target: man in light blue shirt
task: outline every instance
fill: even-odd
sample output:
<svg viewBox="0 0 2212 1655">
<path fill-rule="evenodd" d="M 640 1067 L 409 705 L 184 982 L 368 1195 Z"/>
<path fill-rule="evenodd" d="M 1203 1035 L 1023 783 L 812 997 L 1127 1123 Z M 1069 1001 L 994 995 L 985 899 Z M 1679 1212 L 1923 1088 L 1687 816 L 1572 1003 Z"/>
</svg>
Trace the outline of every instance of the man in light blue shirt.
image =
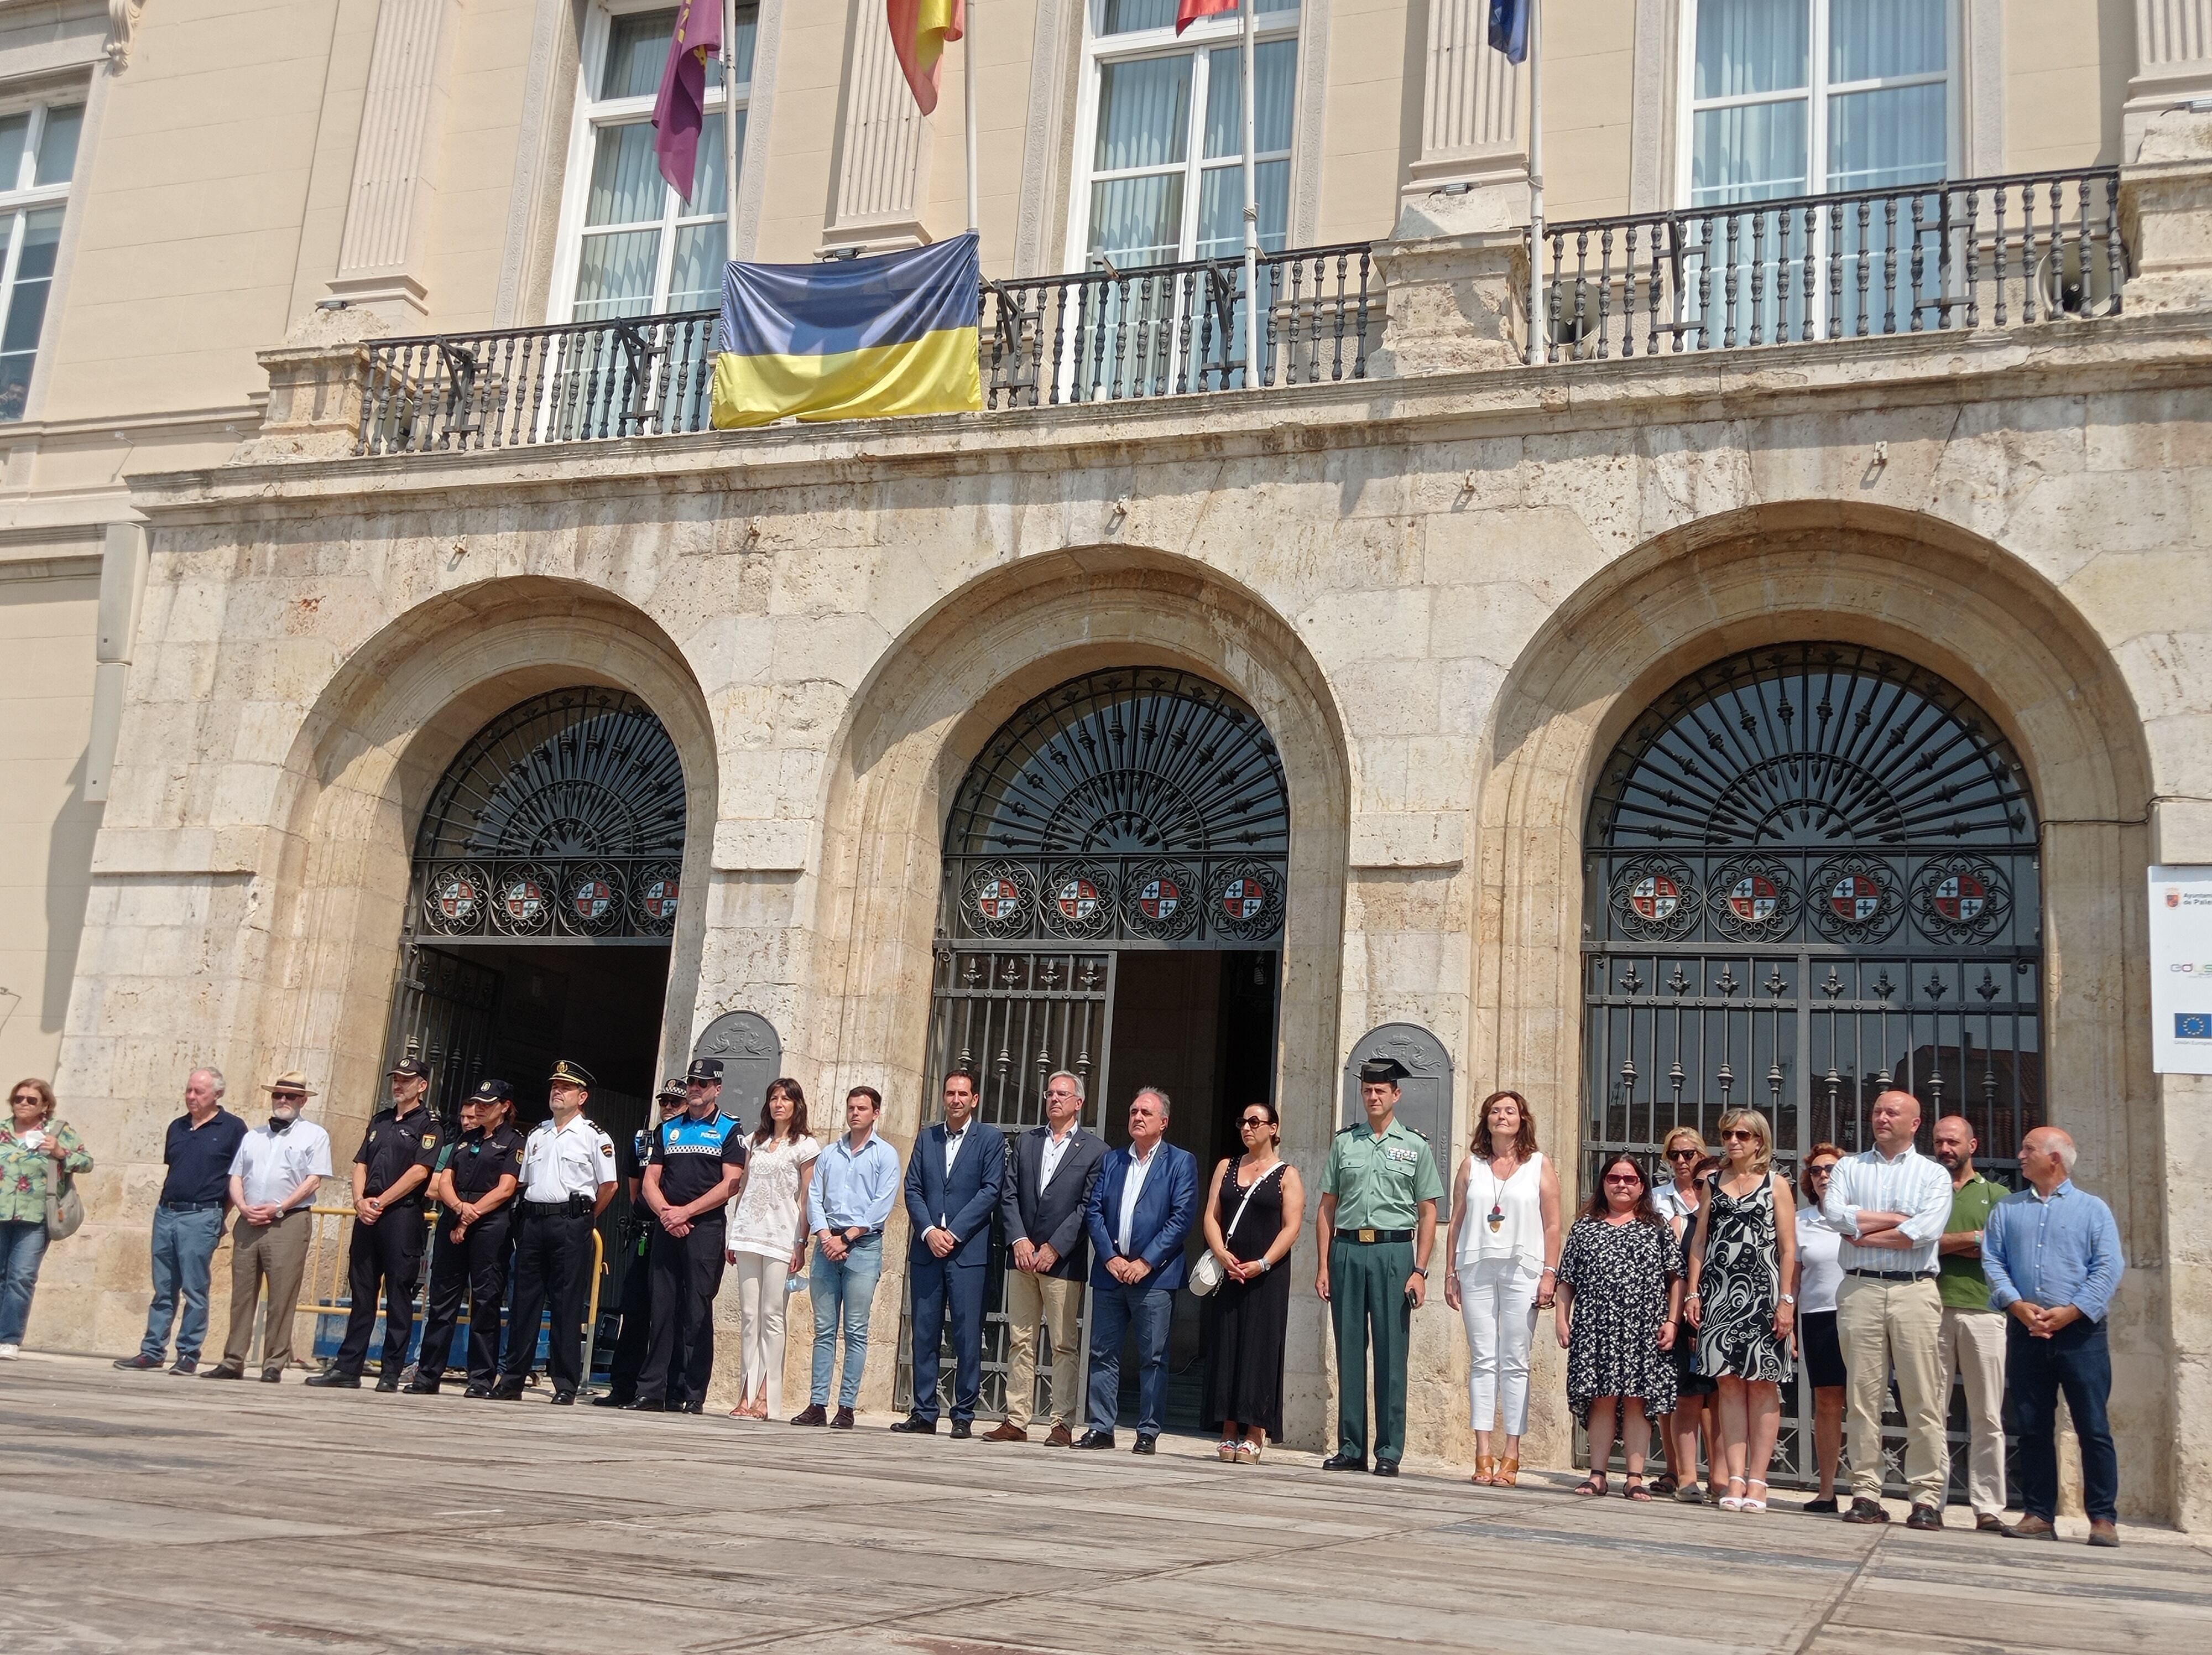
<svg viewBox="0 0 2212 1655">
<path fill-rule="evenodd" d="M 808 1196 L 809 1226 L 817 1243 L 809 1280 L 815 1329 L 810 1404 L 791 1421 L 795 1425 L 851 1429 L 867 1349 L 869 1313 L 882 1267 L 882 1232 L 899 1194 L 902 1174 L 896 1152 L 874 1131 L 882 1109 L 879 1092 L 866 1086 L 852 1088 L 846 1099 L 848 1131 L 817 1156 Z M 844 1351 L 835 1418 L 826 1411 L 842 1325 Z"/>
<path fill-rule="evenodd" d="M 2106 1317 L 2125 1267 L 2116 1223 L 2108 1205 L 2069 1181 L 2078 1153 L 2069 1134 L 2044 1126 L 2028 1133 L 2021 1149 L 2021 1171 L 2031 1188 L 2007 1197 L 1990 1212 L 1984 1227 L 1983 1267 L 1990 1285 L 1990 1306 L 2008 1315 L 2007 1370 L 2021 1439 L 2020 1461 L 2024 1519 L 2004 1531 L 2011 1537 L 2054 1539 L 2057 1487 L 2055 1401 L 2063 1389 L 2080 1445 L 2091 1546 L 2117 1546 L 2118 1463 L 2106 1411 L 2112 1376 Z"/>
</svg>

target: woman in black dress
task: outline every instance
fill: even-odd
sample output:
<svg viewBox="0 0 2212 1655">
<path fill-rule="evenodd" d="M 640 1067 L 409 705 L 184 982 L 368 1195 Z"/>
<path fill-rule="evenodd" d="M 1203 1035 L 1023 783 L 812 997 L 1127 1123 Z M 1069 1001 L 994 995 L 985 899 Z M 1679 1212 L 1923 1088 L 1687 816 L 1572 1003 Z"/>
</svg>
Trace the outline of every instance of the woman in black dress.
<svg viewBox="0 0 2212 1655">
<path fill-rule="evenodd" d="M 1574 1492 L 1592 1497 L 1607 1493 L 1607 1469 L 1618 1429 L 1626 1465 L 1626 1498 L 1650 1500 L 1643 1478 L 1650 1419 L 1669 1413 L 1676 1402 L 1676 1373 L 1670 1353 L 1678 1331 L 1682 1266 L 1676 1236 L 1652 1208 L 1649 1177 L 1636 1158 L 1620 1153 L 1601 1165 L 1596 1185 L 1566 1238 L 1558 1272 L 1557 1335 L 1569 1355 L 1567 1384 L 1571 1407 L 1589 1431 L 1590 1475 Z"/>
<path fill-rule="evenodd" d="M 1279 1116 L 1272 1103 L 1256 1101 L 1241 1110 L 1239 1129 L 1246 1150 L 1241 1158 L 1223 1160 L 1215 1170 L 1205 1208 L 1204 1240 L 1224 1269 L 1224 1281 L 1201 1302 L 1207 1363 L 1204 1404 L 1204 1427 L 1221 1432 L 1218 1458 L 1247 1464 L 1257 1462 L 1267 1437 L 1281 1438 L 1283 1383 L 1290 1278 L 1284 1266 L 1303 1223 L 1303 1187 L 1297 1170 L 1280 1158 Z"/>
</svg>

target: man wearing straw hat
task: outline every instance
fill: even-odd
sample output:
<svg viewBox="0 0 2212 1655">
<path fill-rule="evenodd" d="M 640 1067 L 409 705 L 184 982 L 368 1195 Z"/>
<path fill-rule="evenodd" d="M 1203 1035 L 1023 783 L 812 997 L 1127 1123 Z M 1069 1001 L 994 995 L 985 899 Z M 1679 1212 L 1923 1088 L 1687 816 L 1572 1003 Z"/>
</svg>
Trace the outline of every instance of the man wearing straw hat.
<svg viewBox="0 0 2212 1655">
<path fill-rule="evenodd" d="M 331 1174 L 331 1143 L 324 1128 L 302 1117 L 307 1100 L 316 1096 L 301 1071 L 289 1071 L 262 1088 L 270 1097 L 270 1119 L 246 1134 L 229 1167 L 229 1195 L 237 1215 L 234 1222 L 230 1323 L 221 1361 L 203 1377 L 212 1379 L 243 1379 L 253 1329 L 258 1299 L 265 1282 L 268 1303 L 259 1378 L 265 1383 L 277 1383 L 293 1355 L 292 1330 L 313 1225 L 310 1209 L 322 1179 Z"/>
</svg>

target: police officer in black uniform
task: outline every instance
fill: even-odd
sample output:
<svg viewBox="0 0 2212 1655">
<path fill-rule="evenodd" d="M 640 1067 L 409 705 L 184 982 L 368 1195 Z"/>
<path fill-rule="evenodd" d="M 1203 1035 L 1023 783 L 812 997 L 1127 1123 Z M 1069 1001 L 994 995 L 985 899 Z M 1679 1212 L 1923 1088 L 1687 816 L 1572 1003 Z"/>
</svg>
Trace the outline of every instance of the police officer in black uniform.
<svg viewBox="0 0 2212 1655">
<path fill-rule="evenodd" d="M 349 1314 L 340 1348 L 331 1366 L 305 1381 L 309 1386 L 358 1388 L 375 1320 L 380 1281 L 383 1288 L 386 1330 L 378 1391 L 397 1391 L 413 1330 L 413 1303 L 427 1239 L 424 1208 L 427 1185 L 444 1135 L 439 1122 L 424 1100 L 429 1086 L 428 1069 L 421 1061 L 408 1057 L 388 1071 L 392 1106 L 373 1116 L 356 1156 L 351 1177 L 355 1220 L 349 1254 Z"/>
<path fill-rule="evenodd" d="M 695 1059 L 685 1076 L 685 1113 L 657 1127 L 643 1181 L 642 1196 L 656 1223 L 649 1258 L 652 1278 L 651 1342 L 634 1409 L 701 1413 L 713 1366 L 713 1305 L 725 1268 L 726 1206 L 741 1187 L 747 1151 L 740 1123 L 719 1112 L 723 1065 L 716 1059 Z"/>
<path fill-rule="evenodd" d="M 628 1408 L 636 1396 L 637 1378 L 649 1354 L 651 1279 L 648 1259 L 651 1235 L 658 1226 L 641 1201 L 641 1183 L 657 1124 L 672 1120 L 683 1111 L 686 1098 L 683 1077 L 670 1077 L 655 1096 L 659 1122 L 641 1126 L 633 1135 L 629 1164 L 624 1171 L 630 1212 L 626 1222 L 623 1247 L 626 1263 L 619 1308 L 620 1325 L 610 1366 L 608 1391 L 592 1399 L 595 1407 Z"/>
<path fill-rule="evenodd" d="M 432 1195 L 441 1208 L 434 1232 L 425 1323 L 416 1377 L 404 1389 L 410 1395 L 438 1393 L 465 1289 L 470 1304 L 466 1396 L 487 1397 L 497 1379 L 501 1313 L 511 1250 L 512 1202 L 519 1186 L 522 1140 L 512 1124 L 511 1089 L 504 1080 L 487 1079 L 461 1104 L 462 1136 L 451 1146 L 446 1165 L 432 1178 Z"/>
<path fill-rule="evenodd" d="M 548 1096 L 553 1118 L 534 1128 L 524 1144 L 514 1301 L 501 1376 L 491 1396 L 501 1400 L 519 1400 L 535 1354 L 540 1315 L 550 1301 L 552 1311 L 548 1344 L 548 1367 L 556 1405 L 572 1405 L 583 1373 L 583 1319 L 591 1282 L 594 1220 L 611 1199 L 617 1184 L 613 1141 L 581 1113 L 593 1078 L 580 1065 L 564 1060 L 552 1066 Z"/>
</svg>

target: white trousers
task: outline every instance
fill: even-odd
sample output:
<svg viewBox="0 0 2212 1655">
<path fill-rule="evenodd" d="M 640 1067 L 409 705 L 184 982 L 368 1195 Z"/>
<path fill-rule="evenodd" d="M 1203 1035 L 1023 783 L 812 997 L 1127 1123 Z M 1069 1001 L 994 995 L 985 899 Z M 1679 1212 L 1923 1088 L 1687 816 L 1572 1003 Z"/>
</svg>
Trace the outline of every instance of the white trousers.
<svg viewBox="0 0 2212 1655">
<path fill-rule="evenodd" d="M 2002 1313 L 1962 1310 L 1947 1305 L 1942 1310 L 1938 1355 L 1943 1372 L 1937 1392 L 1947 1407 L 1954 1374 L 1963 1378 L 1969 1422 L 1968 1493 L 1975 1515 L 2001 1514 L 2006 1510 L 2005 1442 L 2002 1418 L 2008 1316 Z"/>
<path fill-rule="evenodd" d="M 1473 1428 L 1492 1431 L 1502 1403 L 1504 1434 L 1516 1437 L 1525 1434 L 1528 1409 L 1530 1354 L 1536 1318 L 1535 1299 L 1540 1278 L 1540 1267 L 1517 1256 L 1479 1259 L 1462 1268 L 1459 1275 L 1462 1316 L 1472 1355 L 1469 1385 Z"/>
<path fill-rule="evenodd" d="M 768 1417 L 773 1420 L 781 1419 L 788 1259 L 769 1259 L 753 1253 L 739 1251 L 735 1267 L 738 1281 L 741 1333 L 741 1396 L 750 1402 L 765 1391 Z"/>
</svg>

